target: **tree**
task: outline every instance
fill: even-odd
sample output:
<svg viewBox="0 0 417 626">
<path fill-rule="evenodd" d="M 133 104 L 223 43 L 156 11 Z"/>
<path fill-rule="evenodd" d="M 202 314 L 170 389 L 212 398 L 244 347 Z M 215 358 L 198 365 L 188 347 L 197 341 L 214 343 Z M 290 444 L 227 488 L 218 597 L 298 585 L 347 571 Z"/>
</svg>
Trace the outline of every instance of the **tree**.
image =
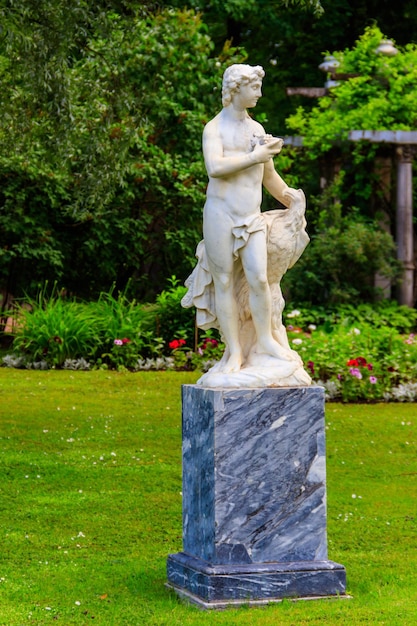
<svg viewBox="0 0 417 626">
<path fill-rule="evenodd" d="M 416 127 L 417 119 L 417 45 L 409 44 L 394 56 L 387 57 L 376 52 L 381 41 L 386 38 L 377 26 L 365 30 L 353 48 L 333 53 L 340 64 L 336 71 L 346 79 L 338 81 L 337 87 L 333 88 L 327 96 L 320 99 L 316 106 L 310 111 L 300 108 L 287 122 L 291 130 L 303 135 L 305 145 L 314 158 L 326 152 L 335 145 L 347 140 L 349 131 L 354 129 L 391 130 L 410 130 Z"/>
<path fill-rule="evenodd" d="M 159 292 L 170 275 L 180 271 L 186 276 L 200 231 L 206 177 L 202 161 L 200 144 L 203 125 L 219 108 L 219 86 L 226 62 L 234 58 L 227 48 L 219 57 L 212 56 L 212 44 L 199 17 L 192 11 L 167 10 L 133 17 L 114 12 L 96 15 L 89 30 L 74 26 L 74 32 L 81 33 L 78 47 L 66 42 L 68 56 L 57 54 L 57 65 L 63 77 L 58 100 L 47 75 L 44 79 L 44 91 L 37 87 L 31 62 L 12 73 L 11 61 L 21 50 L 21 39 L 14 47 L 9 35 L 1 57 L 5 90 L 1 93 L 7 114 L 0 123 L 4 149 L 0 154 L 1 181 L 0 228 L 2 262 L 0 280 L 14 295 L 35 289 L 44 279 L 56 280 L 76 294 L 91 296 L 115 282 L 122 289 L 129 282 L 140 296 L 150 296 Z M 64 4 L 56 0 L 52 9 Z M 37 39 L 35 24 L 32 43 Z"/>
<path fill-rule="evenodd" d="M 285 119 L 299 101 L 285 97 L 285 86 L 322 84 L 323 77 L 316 68 L 323 50 L 351 40 L 372 13 L 410 32 L 417 22 L 416 11 L 411 1 L 399 0 L 394 11 L 385 6 L 376 8 L 375 0 L 322 0 L 325 11 L 320 18 L 315 0 L 300 2 L 231 0 L 223 3 L 216 0 L 198 2 L 201 14 L 185 8 L 181 0 L 153 3 L 127 0 L 0 0 L 1 33 L 0 46 L 1 105 L 0 132 L 0 285 L 16 295 L 33 291 L 46 279 L 58 282 L 76 294 L 90 297 L 114 283 L 122 290 L 129 282 L 137 297 L 148 298 L 161 290 L 170 274 L 185 278 L 192 265 L 195 245 L 201 235 L 201 217 L 206 181 L 200 143 L 203 124 L 219 110 L 221 76 L 227 64 L 246 59 L 246 53 L 234 44 L 248 48 L 248 62 L 266 66 L 264 94 L 254 114 L 273 134 L 287 133 Z M 280 168 L 288 182 L 312 189 L 313 163 L 288 152 L 280 158 Z M 355 175 L 351 187 L 364 197 L 361 208 L 366 205 L 366 188 Z M 197 0 L 188 0 L 188 5 L 197 8 Z"/>
<path fill-rule="evenodd" d="M 268 129 L 275 134 L 287 134 L 286 118 L 300 105 L 309 108 L 314 105 L 314 100 L 297 96 L 287 97 L 285 89 L 290 86 L 323 87 L 324 77 L 318 68 L 326 51 L 351 47 L 367 27 L 377 23 L 382 30 L 401 45 L 417 41 L 417 4 L 412 0 L 398 0 L 395 4 L 376 0 L 321 0 L 322 12 L 315 2 L 294 3 L 277 0 L 228 0 L 170 0 L 171 5 L 199 7 L 217 50 L 221 49 L 227 39 L 235 46 L 241 46 L 247 51 L 249 64 L 260 64 L 265 68 L 264 95 L 257 108 L 257 116 L 263 115 L 262 120 L 267 121 Z"/>
</svg>

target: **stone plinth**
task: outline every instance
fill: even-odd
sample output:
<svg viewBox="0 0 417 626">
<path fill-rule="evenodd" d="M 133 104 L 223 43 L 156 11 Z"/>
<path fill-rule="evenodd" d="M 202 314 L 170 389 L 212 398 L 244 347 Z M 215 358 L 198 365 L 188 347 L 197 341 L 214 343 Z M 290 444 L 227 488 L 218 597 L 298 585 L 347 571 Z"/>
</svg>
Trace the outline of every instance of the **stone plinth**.
<svg viewBox="0 0 417 626">
<path fill-rule="evenodd" d="M 183 552 L 168 557 L 168 581 L 176 590 L 201 606 L 222 606 L 228 602 L 271 601 L 289 597 L 319 597 L 345 594 L 345 569 L 327 558 L 324 405 L 324 390 L 319 387 L 244 389 L 210 389 L 188 384 L 183 389 Z"/>
</svg>

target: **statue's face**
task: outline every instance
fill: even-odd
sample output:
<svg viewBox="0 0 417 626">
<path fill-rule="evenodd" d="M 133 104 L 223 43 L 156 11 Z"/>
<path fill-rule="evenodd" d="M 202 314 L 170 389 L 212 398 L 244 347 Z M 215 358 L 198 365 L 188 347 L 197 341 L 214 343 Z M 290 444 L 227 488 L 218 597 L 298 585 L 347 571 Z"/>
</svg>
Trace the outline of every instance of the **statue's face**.
<svg viewBox="0 0 417 626">
<path fill-rule="evenodd" d="M 256 79 L 245 85 L 240 85 L 238 91 L 233 99 L 233 103 L 241 105 L 242 108 L 250 108 L 256 106 L 258 100 L 262 95 L 262 82 L 258 79 Z"/>
</svg>

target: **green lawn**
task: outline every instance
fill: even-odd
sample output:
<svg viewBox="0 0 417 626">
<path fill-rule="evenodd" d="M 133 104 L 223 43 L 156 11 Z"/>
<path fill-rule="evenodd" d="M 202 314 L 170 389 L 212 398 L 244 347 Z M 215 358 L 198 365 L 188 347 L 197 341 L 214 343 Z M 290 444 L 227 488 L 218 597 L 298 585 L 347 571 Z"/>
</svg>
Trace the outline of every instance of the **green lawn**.
<svg viewBox="0 0 417 626">
<path fill-rule="evenodd" d="M 10 370 L 0 368 L 0 538 L 0 624 L 10 626 L 25 624 L 98 624 L 104 626 L 167 625 L 300 625 L 417 624 L 417 412 L 414 404 L 327 405 L 328 513 L 329 557 L 347 567 L 349 600 L 325 600 L 293 603 L 288 601 L 265 608 L 202 612 L 181 602 L 164 586 L 166 555 L 181 550 L 181 449 L 180 385 L 196 381 L 197 373 L 165 372 L 126 373 Z"/>
</svg>

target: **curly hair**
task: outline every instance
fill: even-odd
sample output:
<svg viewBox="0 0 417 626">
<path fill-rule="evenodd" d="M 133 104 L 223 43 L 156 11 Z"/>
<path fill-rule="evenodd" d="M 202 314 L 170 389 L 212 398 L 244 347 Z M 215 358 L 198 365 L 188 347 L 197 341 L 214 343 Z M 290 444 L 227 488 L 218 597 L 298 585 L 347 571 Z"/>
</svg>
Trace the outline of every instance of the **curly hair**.
<svg viewBox="0 0 417 626">
<path fill-rule="evenodd" d="M 245 64 L 234 64 L 226 69 L 223 76 L 222 93 L 222 103 L 224 107 L 228 106 L 231 102 L 233 94 L 239 90 L 240 85 L 245 85 L 253 81 L 258 79 L 262 80 L 265 74 L 264 69 L 260 66 L 252 66 Z"/>
</svg>

